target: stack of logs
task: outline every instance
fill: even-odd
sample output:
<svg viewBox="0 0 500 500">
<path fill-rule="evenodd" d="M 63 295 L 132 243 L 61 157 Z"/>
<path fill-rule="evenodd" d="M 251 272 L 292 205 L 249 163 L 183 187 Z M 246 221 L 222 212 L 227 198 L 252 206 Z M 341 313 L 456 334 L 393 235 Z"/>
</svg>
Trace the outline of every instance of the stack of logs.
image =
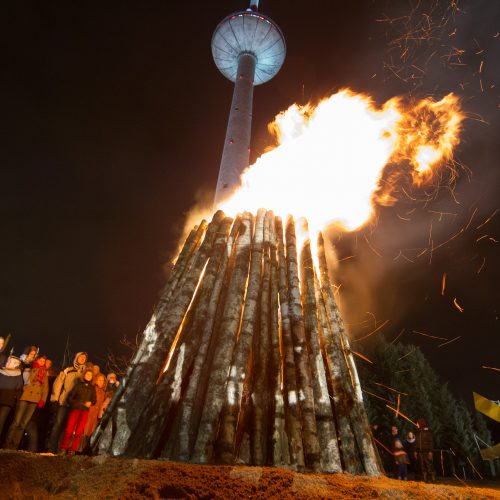
<svg viewBox="0 0 500 500">
<path fill-rule="evenodd" d="M 381 471 L 364 406 L 357 372 L 344 326 L 337 307 L 329 277 L 322 235 L 318 238 L 319 273 L 315 272 L 309 239 L 305 240 L 298 254 L 294 219 L 288 218 L 284 232 L 282 221 L 270 211 L 260 210 L 256 216 L 246 212 L 232 220 L 219 210 L 208 225 L 204 220 L 191 231 L 181 251 L 137 352 L 119 389 L 108 408 L 91 443 L 96 453 L 203 463 L 268 465 L 321 472 L 378 475 Z"/>
</svg>

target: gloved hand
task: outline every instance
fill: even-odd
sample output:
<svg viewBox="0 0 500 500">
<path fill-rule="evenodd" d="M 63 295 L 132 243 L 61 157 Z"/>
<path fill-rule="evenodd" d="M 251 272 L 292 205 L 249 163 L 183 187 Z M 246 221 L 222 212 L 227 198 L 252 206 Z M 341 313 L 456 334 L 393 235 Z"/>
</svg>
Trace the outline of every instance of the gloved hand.
<svg viewBox="0 0 500 500">
<path fill-rule="evenodd" d="M 40 400 L 37 405 L 39 409 L 43 408 L 43 407 L 45 404 L 45 400 Z"/>
</svg>

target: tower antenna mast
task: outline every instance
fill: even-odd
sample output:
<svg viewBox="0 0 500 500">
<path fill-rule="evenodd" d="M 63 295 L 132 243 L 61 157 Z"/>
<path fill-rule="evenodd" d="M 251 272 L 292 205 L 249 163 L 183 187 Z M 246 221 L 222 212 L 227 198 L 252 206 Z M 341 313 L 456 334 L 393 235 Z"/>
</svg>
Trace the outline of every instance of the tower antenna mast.
<svg viewBox="0 0 500 500">
<path fill-rule="evenodd" d="M 247 10 L 233 13 L 221 21 L 214 32 L 211 45 L 213 58 L 220 72 L 234 84 L 234 88 L 216 190 L 214 204 L 214 209 L 230 197 L 239 186 L 242 172 L 249 166 L 252 117 L 253 87 L 265 83 L 273 78 L 279 71 L 284 61 L 286 52 L 285 39 L 279 27 L 268 17 L 257 11 L 259 0 L 251 0 Z"/>
</svg>

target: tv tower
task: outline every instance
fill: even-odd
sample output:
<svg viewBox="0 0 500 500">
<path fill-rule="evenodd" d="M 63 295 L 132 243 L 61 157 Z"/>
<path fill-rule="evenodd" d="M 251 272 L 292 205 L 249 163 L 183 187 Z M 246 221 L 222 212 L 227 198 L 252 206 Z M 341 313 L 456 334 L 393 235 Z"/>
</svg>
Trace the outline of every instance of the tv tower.
<svg viewBox="0 0 500 500">
<path fill-rule="evenodd" d="M 252 116 L 253 86 L 265 83 L 270 80 L 278 73 L 285 59 L 286 49 L 284 37 L 279 27 L 268 17 L 258 12 L 259 0 L 251 0 L 247 10 L 233 13 L 220 22 L 213 35 L 211 44 L 214 61 L 221 73 L 235 84 L 216 189 L 214 205 L 216 207 L 233 193 L 240 184 L 240 176 L 249 164 Z"/>
</svg>

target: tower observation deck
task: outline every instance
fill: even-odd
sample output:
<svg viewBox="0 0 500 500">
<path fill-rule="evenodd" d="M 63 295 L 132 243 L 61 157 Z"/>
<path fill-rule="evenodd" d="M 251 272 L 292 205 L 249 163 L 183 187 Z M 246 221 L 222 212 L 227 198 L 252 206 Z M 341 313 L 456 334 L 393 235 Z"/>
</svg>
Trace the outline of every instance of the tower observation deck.
<svg viewBox="0 0 500 500">
<path fill-rule="evenodd" d="M 286 47 L 283 35 L 278 26 L 268 17 L 257 11 L 259 0 L 252 0 L 247 10 L 233 13 L 221 21 L 214 32 L 211 45 L 214 61 L 221 73 L 235 84 L 216 189 L 214 206 L 216 207 L 233 193 L 240 184 L 240 176 L 249 164 L 252 116 L 253 86 L 265 83 L 270 80 L 278 73 L 285 59 Z"/>
</svg>

